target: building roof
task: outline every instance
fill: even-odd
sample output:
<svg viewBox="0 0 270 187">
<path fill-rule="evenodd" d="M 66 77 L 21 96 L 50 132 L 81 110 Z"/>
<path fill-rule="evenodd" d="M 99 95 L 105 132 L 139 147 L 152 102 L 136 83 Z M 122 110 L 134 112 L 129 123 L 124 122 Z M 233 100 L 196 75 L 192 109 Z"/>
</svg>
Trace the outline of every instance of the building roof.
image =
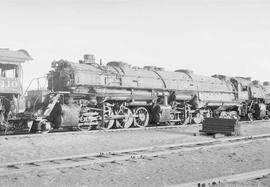
<svg viewBox="0 0 270 187">
<path fill-rule="evenodd" d="M 29 60 L 32 60 L 32 58 L 26 50 L 22 49 L 21 49 L 17 51 L 6 49 L 0 49 L 0 62 L 9 62 L 22 63 Z"/>
</svg>

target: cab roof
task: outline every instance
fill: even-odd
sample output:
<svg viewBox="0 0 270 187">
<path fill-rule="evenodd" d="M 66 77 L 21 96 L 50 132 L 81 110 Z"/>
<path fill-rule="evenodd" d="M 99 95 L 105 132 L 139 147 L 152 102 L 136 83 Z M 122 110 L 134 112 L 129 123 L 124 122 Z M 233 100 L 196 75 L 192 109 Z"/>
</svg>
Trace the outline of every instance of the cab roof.
<svg viewBox="0 0 270 187">
<path fill-rule="evenodd" d="M 33 60 L 32 58 L 26 50 L 22 49 L 16 51 L 7 49 L 1 49 L 0 47 L 0 62 L 2 62 L 9 63 L 7 62 L 14 63 L 24 63 L 24 62 L 29 60 Z"/>
</svg>

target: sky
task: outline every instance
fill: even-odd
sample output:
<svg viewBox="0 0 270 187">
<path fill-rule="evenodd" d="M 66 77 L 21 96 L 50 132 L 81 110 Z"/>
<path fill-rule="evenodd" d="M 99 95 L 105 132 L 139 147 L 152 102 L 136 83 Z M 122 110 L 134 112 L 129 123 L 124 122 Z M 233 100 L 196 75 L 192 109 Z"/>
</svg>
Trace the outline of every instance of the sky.
<svg viewBox="0 0 270 187">
<path fill-rule="evenodd" d="M 264 0 L 5 0 L 0 0 L 0 48 L 9 48 L 13 50 L 26 49 L 35 60 L 24 63 L 24 88 L 28 85 L 31 79 L 45 75 L 51 68 L 51 62 L 55 60 L 64 59 L 76 62 L 86 54 L 94 54 L 97 60 L 101 59 L 104 63 L 110 61 L 123 61 L 135 66 L 153 65 L 163 67 L 167 70 L 172 71 L 179 69 L 191 69 L 194 73 L 209 76 L 216 74 L 221 74 L 231 76 L 247 76 L 262 81 L 270 81 L 270 0 Z"/>
</svg>

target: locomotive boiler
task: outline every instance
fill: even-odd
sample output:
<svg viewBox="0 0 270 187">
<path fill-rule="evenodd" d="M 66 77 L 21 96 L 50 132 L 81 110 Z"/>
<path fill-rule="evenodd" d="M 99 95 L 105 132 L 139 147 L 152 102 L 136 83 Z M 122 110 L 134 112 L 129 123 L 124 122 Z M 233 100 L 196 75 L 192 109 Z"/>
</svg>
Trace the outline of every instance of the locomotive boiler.
<svg viewBox="0 0 270 187">
<path fill-rule="evenodd" d="M 93 55 L 84 55 L 84 60 L 76 63 L 65 60 L 53 61 L 52 66 L 53 70 L 48 74 L 48 88 L 51 92 L 44 106 L 40 111 L 42 115 L 46 114 L 48 120 L 54 128 L 76 126 L 83 128 L 90 129 L 94 127 L 103 128 L 128 128 L 132 126 L 142 127 L 151 124 L 180 124 L 193 122 L 198 123 L 202 122 L 203 118 L 218 115 L 224 114 L 233 116 L 237 114 L 241 102 L 237 98 L 237 93 L 231 81 L 221 79 L 214 77 L 210 77 L 198 75 L 188 70 L 165 71 L 164 69 L 155 66 L 133 67 L 126 63 L 117 61 L 109 62 L 106 66 L 95 63 Z"/>
</svg>

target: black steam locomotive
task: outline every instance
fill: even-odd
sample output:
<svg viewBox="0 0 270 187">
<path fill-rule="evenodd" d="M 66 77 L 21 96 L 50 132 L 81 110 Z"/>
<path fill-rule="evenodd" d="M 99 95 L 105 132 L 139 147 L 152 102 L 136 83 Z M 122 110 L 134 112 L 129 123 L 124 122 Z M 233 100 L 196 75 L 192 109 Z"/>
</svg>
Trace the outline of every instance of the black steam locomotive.
<svg viewBox="0 0 270 187">
<path fill-rule="evenodd" d="M 93 55 L 84 55 L 84 60 L 76 63 L 65 60 L 54 61 L 52 64 L 53 71 L 48 74 L 48 87 L 49 93 L 43 100 L 39 107 L 36 107 L 38 96 L 34 99 L 29 96 L 27 101 L 36 101 L 29 104 L 29 109 L 39 108 L 37 116 L 43 116 L 38 124 L 38 130 L 42 126 L 51 126 L 56 129 L 60 127 L 78 127 L 82 129 L 103 128 L 117 128 L 144 127 L 153 124 L 157 125 L 162 124 L 176 124 L 201 123 L 205 117 L 233 118 L 254 120 L 268 118 L 270 107 L 270 86 L 269 82 L 264 82 L 262 86 L 258 81 L 253 81 L 249 78 L 239 77 L 229 77 L 222 75 L 215 75 L 211 77 L 198 75 L 189 70 L 181 69 L 171 72 L 155 66 L 133 67 L 126 63 L 117 61 L 109 62 L 106 66 L 95 63 Z"/>
</svg>

